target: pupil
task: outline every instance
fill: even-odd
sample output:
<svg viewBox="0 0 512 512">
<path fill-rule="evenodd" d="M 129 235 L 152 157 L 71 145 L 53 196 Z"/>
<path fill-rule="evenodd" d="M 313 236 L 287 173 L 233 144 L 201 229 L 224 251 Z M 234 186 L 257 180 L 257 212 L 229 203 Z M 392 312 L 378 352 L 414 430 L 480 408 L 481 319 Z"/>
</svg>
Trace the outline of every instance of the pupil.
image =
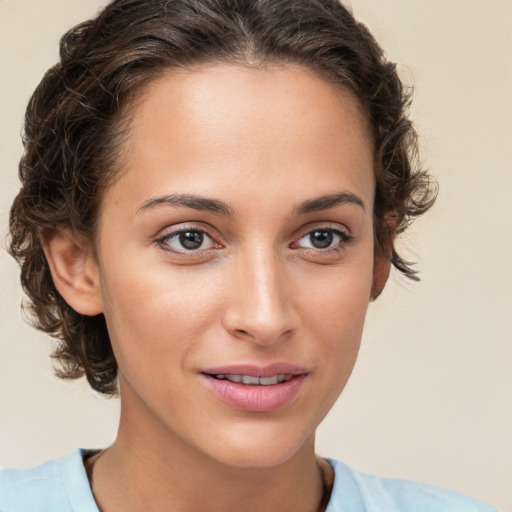
<svg viewBox="0 0 512 512">
<path fill-rule="evenodd" d="M 203 240 L 203 234 L 199 232 L 188 231 L 180 233 L 179 238 L 181 244 L 184 248 L 189 249 L 195 249 L 199 248 L 202 244 Z"/>
<path fill-rule="evenodd" d="M 310 236 L 311 242 L 314 247 L 321 249 L 329 247 L 332 243 L 333 239 L 333 233 L 326 231 L 314 231 Z"/>
</svg>

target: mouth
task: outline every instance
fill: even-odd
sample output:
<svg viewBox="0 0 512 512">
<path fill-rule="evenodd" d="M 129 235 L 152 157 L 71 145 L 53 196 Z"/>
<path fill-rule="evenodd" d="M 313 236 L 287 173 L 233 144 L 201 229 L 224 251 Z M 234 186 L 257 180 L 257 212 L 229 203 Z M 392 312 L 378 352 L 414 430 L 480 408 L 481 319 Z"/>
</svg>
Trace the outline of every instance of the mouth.
<svg viewBox="0 0 512 512">
<path fill-rule="evenodd" d="M 240 383 L 244 385 L 257 386 L 270 386 L 289 381 L 294 376 L 291 374 L 286 374 L 278 374 L 266 377 L 260 377 L 251 375 L 235 374 L 208 374 L 209 376 L 219 380 L 227 380 L 234 383 Z"/>
<path fill-rule="evenodd" d="M 250 412 L 272 412 L 285 407 L 295 401 L 309 372 L 303 368 L 287 364 L 276 364 L 263 367 L 248 365 L 225 366 L 218 368 L 207 369 L 200 372 L 203 381 L 216 398 L 225 404 L 235 409 Z"/>
</svg>

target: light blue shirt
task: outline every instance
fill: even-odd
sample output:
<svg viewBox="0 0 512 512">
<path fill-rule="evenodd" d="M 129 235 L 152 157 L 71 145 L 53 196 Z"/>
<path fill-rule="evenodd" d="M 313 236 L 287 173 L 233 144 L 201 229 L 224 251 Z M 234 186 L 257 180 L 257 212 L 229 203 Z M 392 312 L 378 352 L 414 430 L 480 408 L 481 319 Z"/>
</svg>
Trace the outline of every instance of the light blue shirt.
<svg viewBox="0 0 512 512">
<path fill-rule="evenodd" d="M 406 480 L 381 478 L 358 473 L 339 461 L 328 459 L 335 472 L 335 480 L 327 512 L 498 512 L 493 508 L 458 493 Z M 63 459 L 48 461 L 32 469 L 0 469 L 0 512 L 99 512 L 90 489 L 83 463 L 84 450 L 75 450 Z"/>
</svg>

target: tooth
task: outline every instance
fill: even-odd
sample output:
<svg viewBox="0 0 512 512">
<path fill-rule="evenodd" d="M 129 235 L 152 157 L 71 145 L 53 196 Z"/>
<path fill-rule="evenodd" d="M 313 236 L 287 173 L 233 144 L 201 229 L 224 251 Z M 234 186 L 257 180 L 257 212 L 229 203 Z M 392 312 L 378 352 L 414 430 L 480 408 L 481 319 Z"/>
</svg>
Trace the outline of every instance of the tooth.
<svg viewBox="0 0 512 512">
<path fill-rule="evenodd" d="M 257 377 L 244 375 L 243 377 L 242 375 L 242 380 L 243 384 L 254 385 L 258 385 L 260 381 L 261 380 Z"/>
<path fill-rule="evenodd" d="M 217 374 L 216 377 L 218 379 L 225 379 L 226 377 L 226 375 L 222 374 Z"/>
<path fill-rule="evenodd" d="M 277 375 L 278 381 L 279 383 L 284 382 L 286 378 L 286 374 L 279 374 Z"/>
<path fill-rule="evenodd" d="M 227 379 L 232 382 L 238 383 L 242 382 L 242 376 L 240 375 L 227 375 Z"/>
<path fill-rule="evenodd" d="M 270 385 L 274 385 L 278 383 L 278 377 L 276 374 L 275 376 L 269 377 L 263 377 L 259 378 L 259 383 L 262 385 L 266 385 L 266 386 Z"/>
</svg>

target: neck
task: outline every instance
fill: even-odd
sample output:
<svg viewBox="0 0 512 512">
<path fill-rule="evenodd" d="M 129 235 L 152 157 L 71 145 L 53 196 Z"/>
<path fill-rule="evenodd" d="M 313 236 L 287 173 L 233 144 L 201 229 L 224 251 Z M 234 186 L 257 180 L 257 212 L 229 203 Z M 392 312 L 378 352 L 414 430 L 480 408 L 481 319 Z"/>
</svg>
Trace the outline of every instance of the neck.
<svg viewBox="0 0 512 512">
<path fill-rule="evenodd" d="M 279 464 L 268 467 L 234 467 L 218 461 L 202 453 L 147 417 L 143 420 L 140 414 L 131 414 L 122 408 L 119 432 L 115 443 L 97 459 L 93 459 L 92 486 L 96 501 L 102 512 L 121 510 L 125 512 L 134 512 L 142 510 L 163 511 L 178 510 L 183 512 L 203 510 L 229 512 L 242 511 L 246 512 L 268 510 L 317 512 L 325 507 L 325 497 L 328 493 L 319 463 L 314 454 L 314 437 L 309 438 L 290 458 Z"/>
</svg>

